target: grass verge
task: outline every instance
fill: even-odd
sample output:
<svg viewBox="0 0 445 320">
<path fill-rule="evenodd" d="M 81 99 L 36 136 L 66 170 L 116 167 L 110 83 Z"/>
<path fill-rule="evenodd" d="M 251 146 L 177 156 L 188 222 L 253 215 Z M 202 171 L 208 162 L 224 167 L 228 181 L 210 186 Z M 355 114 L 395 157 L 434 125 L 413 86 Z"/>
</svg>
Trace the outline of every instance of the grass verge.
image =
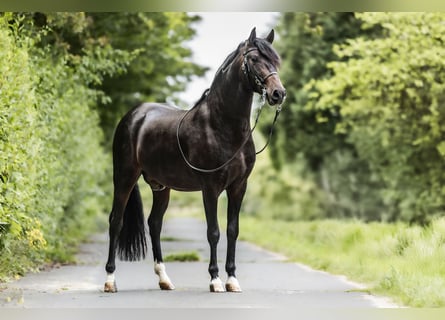
<svg viewBox="0 0 445 320">
<path fill-rule="evenodd" d="M 241 221 L 241 230 L 240 239 L 250 241 L 270 250 L 284 254 L 292 261 L 302 262 L 316 269 L 324 270 L 331 273 L 345 275 L 351 280 L 366 284 L 372 293 L 390 297 L 397 303 L 413 307 L 445 307 L 445 218 L 435 220 L 429 227 L 409 226 L 405 224 L 365 223 L 354 221 L 340 221 L 328 220 L 305 222 L 294 222 L 258 219 L 244 216 Z"/>
<path fill-rule="evenodd" d="M 173 261 L 180 262 L 186 262 L 199 261 L 200 257 L 198 253 L 194 251 L 189 251 L 191 252 L 184 252 L 174 253 L 170 254 L 163 258 L 164 262 L 175 262 Z"/>
</svg>

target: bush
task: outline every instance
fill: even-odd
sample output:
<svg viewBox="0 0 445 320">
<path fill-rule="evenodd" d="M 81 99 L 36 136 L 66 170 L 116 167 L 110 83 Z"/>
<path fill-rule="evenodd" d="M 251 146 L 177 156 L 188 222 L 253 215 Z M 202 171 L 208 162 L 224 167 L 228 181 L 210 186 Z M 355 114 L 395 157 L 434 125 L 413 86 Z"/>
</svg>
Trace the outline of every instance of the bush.
<svg viewBox="0 0 445 320">
<path fill-rule="evenodd" d="M 103 137 L 98 122 L 98 116 L 92 107 L 99 93 L 89 87 L 79 74 L 81 69 L 67 63 L 64 55 L 55 56 L 50 54 L 47 47 L 37 47 L 38 37 L 27 36 L 23 29 L 23 21 L 8 14 L 0 16 L 0 114 L 0 279 L 4 279 L 36 268 L 49 259 L 62 261 L 70 258 L 70 247 L 89 230 L 97 214 L 104 212 L 105 182 L 109 185 L 110 166 L 111 162 L 101 146 Z"/>
<path fill-rule="evenodd" d="M 41 143 L 36 121 L 38 116 L 35 108 L 36 96 L 33 86 L 35 79 L 31 72 L 30 60 L 27 51 L 28 44 L 24 42 L 19 44 L 15 41 L 3 18 L 0 29 L 0 79 L 0 233 L 0 243 L 1 249 L 0 262 L 0 273 L 5 274 L 12 263 L 15 270 L 29 267 L 29 264 L 24 264 L 18 257 L 26 255 L 30 251 L 36 251 L 42 249 L 46 243 L 42 237 L 41 224 L 29 213 L 34 210 L 37 193 L 38 177 L 42 162 L 38 157 L 41 147 Z M 28 259 L 35 260 L 36 256 L 32 255 Z"/>
</svg>

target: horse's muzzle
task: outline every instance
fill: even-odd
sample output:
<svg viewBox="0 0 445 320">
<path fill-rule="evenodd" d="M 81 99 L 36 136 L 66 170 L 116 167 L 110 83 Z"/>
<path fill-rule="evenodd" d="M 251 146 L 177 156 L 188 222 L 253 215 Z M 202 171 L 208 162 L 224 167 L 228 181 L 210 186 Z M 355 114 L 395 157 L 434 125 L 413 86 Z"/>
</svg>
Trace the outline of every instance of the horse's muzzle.
<svg viewBox="0 0 445 320">
<path fill-rule="evenodd" d="M 268 98 L 269 104 L 272 105 L 282 104 L 286 96 L 286 90 L 283 88 L 282 90 L 275 89 L 272 93 Z"/>
<path fill-rule="evenodd" d="M 266 90 L 268 103 L 272 106 L 274 105 L 278 105 L 283 103 L 286 96 L 286 91 L 281 82 L 280 78 L 276 75 L 274 76 L 269 78 L 267 83 L 266 84 Z"/>
</svg>

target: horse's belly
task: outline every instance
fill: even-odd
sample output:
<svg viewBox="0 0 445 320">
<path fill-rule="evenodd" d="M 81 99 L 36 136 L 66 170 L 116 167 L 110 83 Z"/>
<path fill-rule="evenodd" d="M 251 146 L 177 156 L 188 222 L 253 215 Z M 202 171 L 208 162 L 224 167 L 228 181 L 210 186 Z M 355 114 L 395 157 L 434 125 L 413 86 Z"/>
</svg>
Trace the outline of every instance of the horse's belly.
<svg viewBox="0 0 445 320">
<path fill-rule="evenodd" d="M 154 189 L 162 188 L 165 187 L 179 191 L 198 191 L 202 189 L 200 183 L 199 183 L 193 179 L 186 180 L 186 179 L 175 177 L 170 177 L 163 175 L 156 176 L 154 175 L 144 174 L 144 178 L 147 183 Z"/>
<path fill-rule="evenodd" d="M 151 185 L 152 187 L 158 185 L 161 187 L 166 187 L 181 191 L 196 191 L 201 190 L 200 181 L 190 168 L 186 167 L 185 163 L 174 154 L 167 154 L 160 152 L 157 154 L 148 155 L 142 159 L 141 167 L 143 168 L 143 174 L 145 181 Z"/>
</svg>

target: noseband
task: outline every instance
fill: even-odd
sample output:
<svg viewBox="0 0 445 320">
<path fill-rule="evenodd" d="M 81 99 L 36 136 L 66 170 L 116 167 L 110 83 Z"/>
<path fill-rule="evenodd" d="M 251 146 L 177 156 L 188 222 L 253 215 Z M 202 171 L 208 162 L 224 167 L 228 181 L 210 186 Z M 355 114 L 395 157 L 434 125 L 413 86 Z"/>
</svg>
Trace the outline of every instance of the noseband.
<svg viewBox="0 0 445 320">
<path fill-rule="evenodd" d="M 266 76 L 264 78 L 259 75 L 258 74 L 255 70 L 251 70 L 251 69 L 247 61 L 247 57 L 250 52 L 258 50 L 258 48 L 251 48 L 243 53 L 243 58 L 244 56 L 243 62 L 242 69 L 244 73 L 246 76 L 253 75 L 254 80 L 256 85 L 261 89 L 263 96 L 265 95 L 266 86 L 265 84 L 268 78 L 272 76 L 277 75 L 276 71 L 271 72 Z"/>
</svg>

